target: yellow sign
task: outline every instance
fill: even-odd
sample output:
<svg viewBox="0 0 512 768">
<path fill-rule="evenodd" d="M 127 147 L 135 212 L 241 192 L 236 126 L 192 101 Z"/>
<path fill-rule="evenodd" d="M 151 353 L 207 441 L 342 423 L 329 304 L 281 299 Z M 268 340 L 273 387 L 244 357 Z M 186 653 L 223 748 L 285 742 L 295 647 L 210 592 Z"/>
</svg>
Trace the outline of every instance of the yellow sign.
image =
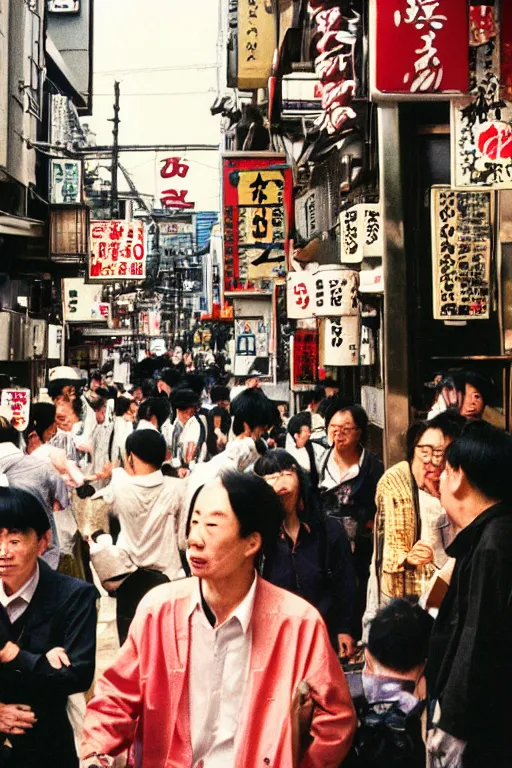
<svg viewBox="0 0 512 768">
<path fill-rule="evenodd" d="M 277 205 L 283 203 L 284 178 L 284 173 L 279 171 L 265 171 L 257 170 L 255 171 L 246 171 L 240 172 L 238 191 L 238 206 L 268 205 Z"/>
<path fill-rule="evenodd" d="M 238 88 L 244 90 L 250 90 L 267 87 L 268 82 L 271 72 L 272 62 L 276 46 L 276 31 L 272 0 L 238 0 Z"/>
</svg>

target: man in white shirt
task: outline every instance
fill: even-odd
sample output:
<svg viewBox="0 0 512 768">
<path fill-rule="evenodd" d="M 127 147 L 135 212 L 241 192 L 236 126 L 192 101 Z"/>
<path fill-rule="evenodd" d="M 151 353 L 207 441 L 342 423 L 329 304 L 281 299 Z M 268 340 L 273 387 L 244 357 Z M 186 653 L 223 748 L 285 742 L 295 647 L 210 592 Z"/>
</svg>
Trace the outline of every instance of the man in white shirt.
<svg viewBox="0 0 512 768">
<path fill-rule="evenodd" d="M 205 460 L 207 452 L 206 439 L 207 435 L 206 426 L 199 416 L 198 411 L 200 403 L 200 398 L 192 389 L 176 388 L 171 394 L 170 401 L 176 413 L 176 418 L 168 434 L 164 434 L 167 440 L 171 453 L 171 464 L 177 471 L 179 477 L 185 477 L 196 464 Z"/>
<path fill-rule="evenodd" d="M 295 458 L 298 464 L 307 472 L 314 487 L 318 487 L 319 477 L 322 460 L 326 453 L 326 449 L 319 445 L 311 442 L 311 427 L 312 421 L 310 412 L 302 412 L 290 418 L 287 427 L 287 433 L 285 447 L 286 451 Z"/>
</svg>

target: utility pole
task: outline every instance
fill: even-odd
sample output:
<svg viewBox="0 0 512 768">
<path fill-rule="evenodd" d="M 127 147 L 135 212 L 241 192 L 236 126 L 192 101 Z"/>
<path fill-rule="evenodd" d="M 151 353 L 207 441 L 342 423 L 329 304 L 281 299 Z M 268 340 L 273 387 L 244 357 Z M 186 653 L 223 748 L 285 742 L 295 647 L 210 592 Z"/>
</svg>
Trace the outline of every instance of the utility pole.
<svg viewBox="0 0 512 768">
<path fill-rule="evenodd" d="M 113 123 L 113 137 L 111 175 L 111 219 L 117 219 L 119 215 L 118 196 L 118 174 L 119 152 L 119 127 L 120 121 L 119 117 L 120 105 L 120 82 L 114 81 L 114 117 L 109 120 Z"/>
</svg>

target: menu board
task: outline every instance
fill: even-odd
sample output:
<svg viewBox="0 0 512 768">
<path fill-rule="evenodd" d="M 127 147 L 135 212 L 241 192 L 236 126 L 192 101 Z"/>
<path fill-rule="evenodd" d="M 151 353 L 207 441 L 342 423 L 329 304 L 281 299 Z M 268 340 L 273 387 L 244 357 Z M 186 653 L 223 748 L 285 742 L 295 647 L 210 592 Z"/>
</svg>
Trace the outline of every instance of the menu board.
<svg viewBox="0 0 512 768">
<path fill-rule="evenodd" d="M 491 192 L 456 191 L 446 187 L 433 187 L 431 194 L 433 287 L 433 305 L 434 319 L 490 319 L 490 271 L 492 248 L 493 201 Z"/>
</svg>

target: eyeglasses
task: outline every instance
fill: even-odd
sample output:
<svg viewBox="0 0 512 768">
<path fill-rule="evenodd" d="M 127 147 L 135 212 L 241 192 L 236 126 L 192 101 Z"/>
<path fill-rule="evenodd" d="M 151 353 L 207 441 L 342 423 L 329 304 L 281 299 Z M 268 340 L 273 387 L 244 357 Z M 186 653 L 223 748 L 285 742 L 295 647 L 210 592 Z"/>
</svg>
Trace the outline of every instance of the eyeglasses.
<svg viewBox="0 0 512 768">
<path fill-rule="evenodd" d="M 268 475 L 264 475 L 263 478 L 268 484 L 273 485 L 281 478 L 292 478 L 295 474 L 295 470 L 284 470 L 281 472 L 275 473 Z"/>
<path fill-rule="evenodd" d="M 353 427 L 334 425 L 330 424 L 330 429 L 331 429 L 335 432 L 340 433 L 344 435 L 347 435 L 351 433 L 351 432 L 358 431 L 358 427 Z"/>
<path fill-rule="evenodd" d="M 440 462 L 444 459 L 445 455 L 445 449 L 437 448 L 431 445 L 425 444 L 420 444 L 416 446 L 415 450 L 420 458 L 425 462 L 430 461 Z"/>
</svg>

